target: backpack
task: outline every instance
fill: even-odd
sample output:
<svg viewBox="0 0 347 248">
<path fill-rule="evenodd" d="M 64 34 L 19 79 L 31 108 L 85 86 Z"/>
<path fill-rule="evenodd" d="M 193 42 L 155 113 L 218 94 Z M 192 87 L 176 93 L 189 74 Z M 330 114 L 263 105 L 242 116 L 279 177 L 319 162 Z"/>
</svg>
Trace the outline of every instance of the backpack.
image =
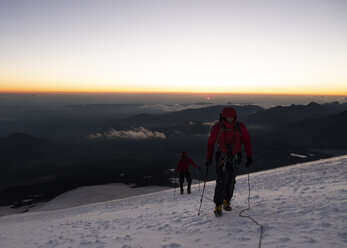
<svg viewBox="0 0 347 248">
<path fill-rule="evenodd" d="M 236 122 L 234 126 L 234 129 L 233 130 L 227 129 L 225 129 L 225 127 L 224 123 L 220 120 L 215 120 L 210 126 L 208 134 L 208 136 L 210 136 L 213 129 L 216 125 L 220 125 L 220 129 L 217 139 L 218 140 L 220 135 L 222 131 L 235 131 L 233 132 L 238 131 L 241 135 L 241 129 L 240 124 L 236 119 Z"/>
<path fill-rule="evenodd" d="M 239 121 L 236 120 L 233 130 L 229 129 L 225 129 L 225 125 L 221 119 L 220 117 L 220 120 L 215 120 L 211 125 L 209 129 L 209 137 L 213 129 L 216 125 L 220 125 L 220 129 L 215 143 L 217 146 L 218 148 L 219 144 L 218 146 L 220 136 L 223 131 L 230 131 L 239 132 L 241 137 L 241 134 L 242 136 L 241 129 Z"/>
</svg>

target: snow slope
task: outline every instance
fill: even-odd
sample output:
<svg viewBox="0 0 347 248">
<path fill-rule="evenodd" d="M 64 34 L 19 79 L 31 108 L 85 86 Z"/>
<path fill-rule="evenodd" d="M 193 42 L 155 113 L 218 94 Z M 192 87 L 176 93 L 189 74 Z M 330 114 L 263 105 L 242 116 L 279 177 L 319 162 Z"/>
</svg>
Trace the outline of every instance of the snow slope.
<svg viewBox="0 0 347 248">
<path fill-rule="evenodd" d="M 259 239 L 259 227 L 249 220 L 238 216 L 239 211 L 247 207 L 247 197 L 248 193 L 247 176 L 238 176 L 235 193 L 232 203 L 233 211 L 218 218 L 214 217 L 212 199 L 215 182 L 207 183 L 201 216 L 197 216 L 201 192 L 198 185 L 194 186 L 192 195 L 173 195 L 174 189 L 122 199 L 65 209 L 4 216 L 0 218 L 0 248 L 43 248 L 68 247 L 101 248 L 107 247 L 134 248 L 146 247 L 150 248 L 207 247 L 257 247 Z M 265 226 L 262 247 L 347 247 L 347 156 L 302 164 L 251 174 L 251 210 L 246 212 Z"/>
<path fill-rule="evenodd" d="M 169 187 L 152 186 L 135 188 L 131 188 L 131 186 L 120 183 L 116 183 L 112 184 L 101 185 L 91 186 L 87 186 L 78 188 L 62 194 L 53 199 L 47 203 L 46 203 L 41 206 L 37 206 L 30 211 L 43 211 L 60 209 L 79 206 L 88 204 L 95 203 L 124 198 L 156 192 L 167 189 Z"/>
<path fill-rule="evenodd" d="M 47 202 L 36 203 L 18 208 L 11 208 L 11 206 L 4 206 L 0 207 L 0 217 L 12 214 L 16 214 L 21 213 L 28 211 L 44 211 L 61 209 L 73 207 L 112 200 L 126 198 L 133 196 L 142 195 L 167 189 L 170 187 L 155 186 L 137 187 L 139 188 L 133 187 L 136 185 L 128 185 L 120 183 L 114 183 L 110 184 L 80 187 L 62 194 Z"/>
</svg>

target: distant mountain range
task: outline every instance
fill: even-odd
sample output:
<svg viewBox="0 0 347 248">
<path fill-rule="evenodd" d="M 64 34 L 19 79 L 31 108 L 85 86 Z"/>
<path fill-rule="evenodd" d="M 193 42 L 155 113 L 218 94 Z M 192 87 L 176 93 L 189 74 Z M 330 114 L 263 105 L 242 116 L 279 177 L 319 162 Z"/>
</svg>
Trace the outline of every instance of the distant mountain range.
<svg viewBox="0 0 347 248">
<path fill-rule="evenodd" d="M 185 123 L 189 121 L 200 122 L 210 122 L 219 119 L 219 115 L 224 107 L 234 107 L 237 111 L 240 118 L 256 113 L 259 111 L 264 110 L 263 108 L 258 106 L 252 105 L 238 106 L 240 105 L 228 105 L 226 106 L 219 105 L 215 106 L 195 109 L 189 109 L 173 112 L 162 114 L 152 115 L 154 114 L 139 114 L 126 119 L 109 122 L 109 125 L 128 127 L 135 126 L 154 127 L 158 126 L 161 127 L 169 125 L 177 125 Z"/>
<path fill-rule="evenodd" d="M 0 144 L 1 158 L 9 160 L 23 161 L 43 159 L 46 158 L 58 157 L 58 152 L 62 149 L 54 144 L 50 142 L 43 139 L 38 138 L 31 135 L 20 133 L 14 133 L 5 138 L 0 138 Z M 2 167 L 6 165 L 6 163 L 2 163 Z"/>
<path fill-rule="evenodd" d="M 69 110 L 65 119 L 63 110 L 57 119 L 46 118 L 44 114 L 39 118 L 39 110 L 35 115 L 35 119 L 21 119 L 2 122 L 1 130 L 16 130 L 0 140 L 0 205 L 12 204 L 21 205 L 21 200 L 32 194 L 39 195 L 37 201 L 48 199 L 66 191 L 81 186 L 117 182 L 134 183 L 138 186 L 151 185 L 172 185 L 169 181 L 170 174 L 169 169 L 175 168 L 181 153 L 184 149 L 194 161 L 202 166 L 205 162 L 209 124 L 217 119 L 225 106 L 211 106 L 158 114 L 137 114 L 129 118 L 117 119 L 109 113 L 116 110 L 114 105 L 105 111 L 105 115 L 97 111 L 102 105 L 90 106 L 94 111 L 88 112 L 89 107 L 81 107 L 83 113 L 78 112 L 79 106 L 72 107 L 77 113 L 75 118 Z M 347 104 L 335 103 L 281 106 L 265 109 L 254 105 L 234 106 L 238 112 L 238 119 L 247 125 L 252 139 L 255 161 L 251 168 L 252 172 L 296 163 L 310 161 L 330 157 L 330 153 L 323 150 L 340 149 L 347 152 Z M 148 133 L 158 133 L 162 135 L 161 139 L 145 136 L 140 139 L 126 136 L 120 138 L 104 135 L 112 131 L 132 134 L 140 127 Z M 194 178 L 202 177 L 198 170 L 191 169 Z M 208 179 L 214 179 L 215 173 L 212 168 Z M 100 134 L 95 136 L 100 138 L 89 138 L 91 134 Z M 88 116 L 89 121 L 85 118 L 79 119 L 81 115 Z M 132 109 L 141 107 L 137 105 L 130 105 Z M 242 165 L 239 173 L 244 172 Z"/>
<path fill-rule="evenodd" d="M 318 118 L 312 118 L 287 125 L 276 131 L 276 135 L 278 135 L 278 139 L 285 140 L 291 143 L 296 143 L 302 146 L 311 148 L 326 149 L 346 149 L 347 153 L 347 111 L 340 112 L 342 113 L 328 115 L 324 117 Z"/>
<path fill-rule="evenodd" d="M 307 119 L 318 118 L 331 114 L 339 113 L 347 110 L 347 103 L 342 104 L 335 102 L 324 104 L 319 104 L 312 102 L 307 105 L 297 105 L 283 106 L 279 106 L 264 110 L 261 110 L 244 118 L 245 123 L 251 123 L 259 125 L 263 125 L 267 127 L 272 127 L 279 124 L 288 123 L 293 123 Z"/>
</svg>

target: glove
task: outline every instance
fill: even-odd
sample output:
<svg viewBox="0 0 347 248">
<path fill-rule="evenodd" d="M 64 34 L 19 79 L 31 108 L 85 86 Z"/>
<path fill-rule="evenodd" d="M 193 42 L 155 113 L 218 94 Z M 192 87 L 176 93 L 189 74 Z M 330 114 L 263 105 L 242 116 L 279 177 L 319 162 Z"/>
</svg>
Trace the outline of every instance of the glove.
<svg viewBox="0 0 347 248">
<path fill-rule="evenodd" d="M 208 160 L 207 159 L 205 163 L 206 167 L 210 167 L 211 163 L 212 165 L 212 161 L 213 160 L 209 159 Z"/>
<path fill-rule="evenodd" d="M 247 156 L 247 159 L 246 166 L 244 167 L 249 168 L 250 166 L 253 162 L 253 160 L 251 156 Z"/>
</svg>

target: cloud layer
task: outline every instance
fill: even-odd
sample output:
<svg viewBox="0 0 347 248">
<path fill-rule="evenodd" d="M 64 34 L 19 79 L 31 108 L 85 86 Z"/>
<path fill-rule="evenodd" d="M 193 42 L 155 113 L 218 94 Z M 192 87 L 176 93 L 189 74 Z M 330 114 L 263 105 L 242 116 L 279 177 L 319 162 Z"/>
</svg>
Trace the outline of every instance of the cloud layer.
<svg viewBox="0 0 347 248">
<path fill-rule="evenodd" d="M 195 109 L 213 106 L 216 104 L 208 103 L 199 103 L 195 104 L 168 104 L 170 105 L 164 104 L 145 105 L 144 106 L 140 107 L 145 109 L 147 108 L 158 109 L 164 112 L 171 112 L 184 110 L 189 109 Z"/>
<path fill-rule="evenodd" d="M 156 131 L 152 131 L 148 130 L 143 127 L 139 127 L 137 128 L 133 128 L 129 130 L 117 130 L 113 129 L 113 128 L 106 132 L 102 134 L 103 133 L 98 133 L 89 135 L 88 138 L 93 139 L 105 138 L 110 139 L 166 139 L 166 135 L 163 133 Z"/>
</svg>

